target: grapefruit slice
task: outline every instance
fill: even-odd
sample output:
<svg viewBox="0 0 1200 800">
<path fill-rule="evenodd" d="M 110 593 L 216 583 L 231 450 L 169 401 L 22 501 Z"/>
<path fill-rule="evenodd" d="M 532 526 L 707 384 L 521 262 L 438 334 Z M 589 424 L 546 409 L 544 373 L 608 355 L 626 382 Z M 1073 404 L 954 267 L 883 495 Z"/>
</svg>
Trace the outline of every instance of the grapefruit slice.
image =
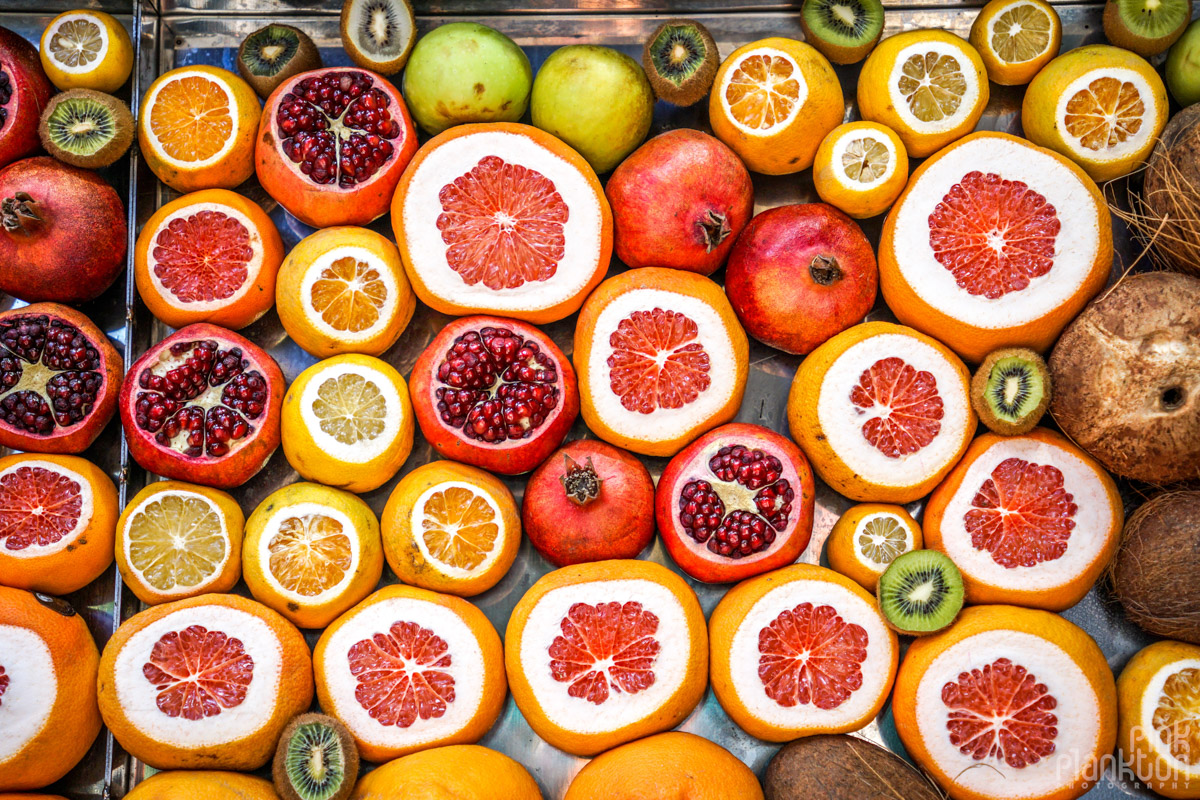
<svg viewBox="0 0 1200 800">
<path fill-rule="evenodd" d="M 1048 429 L 1036 428 L 1028 434 L 1009 437 L 988 433 L 976 438 L 965 455 L 930 496 L 924 515 L 925 546 L 945 552 L 962 571 L 968 603 L 1007 603 L 1061 611 L 1075 604 L 1089 591 L 1116 551 L 1124 519 L 1123 506 L 1115 482 L 1098 464 L 1062 436 Z"/>
<path fill-rule="evenodd" d="M 0 786 L 6 791 L 37 790 L 59 779 L 81 760 L 100 731 L 101 722 L 96 703 L 96 678 L 99 653 L 84 620 L 65 601 L 0 585 L 0 732 Z"/>
<path fill-rule="evenodd" d="M 111 563 L 118 501 L 117 489 L 107 474 L 85 459 L 73 456 L 15 454 L 0 458 L 0 575 L 4 585 L 58 595 L 76 591 L 99 577 Z"/>
<path fill-rule="evenodd" d="M 420 299 L 435 310 L 458 316 L 480 313 L 494 313 L 540 324 L 555 321 L 577 310 L 608 269 L 612 245 L 612 217 L 603 189 L 587 161 L 560 140 L 531 126 L 512 123 L 464 124 L 441 133 L 420 149 L 401 180 L 392 203 L 393 227 L 406 270 Z"/>
<path fill-rule="evenodd" d="M 1118 742 L 1121 749 L 1122 767 L 1129 769 L 1158 793 L 1168 797 L 1188 798 L 1200 794 L 1200 646 L 1178 642 L 1158 641 L 1141 650 L 1130 659 L 1117 681 L 1119 720 Z"/>
<path fill-rule="evenodd" d="M 490 729 L 501 711 L 506 693 L 501 642 L 490 622 L 478 608 L 461 599 L 403 585 L 383 587 L 328 626 L 318 642 L 313 657 L 320 706 L 343 722 L 350 730 L 364 759 L 380 763 L 412 752 L 445 745 L 476 742 Z"/>
<path fill-rule="evenodd" d="M 127 752 L 157 769 L 257 769 L 273 755 L 275 742 L 291 717 L 310 707 L 313 687 L 308 648 L 300 632 L 280 615 L 252 600 L 232 595 L 209 594 L 152 607 L 128 619 L 110 640 L 101 657 L 99 681 L 99 707 L 107 726 Z"/>
<path fill-rule="evenodd" d="M 748 369 L 747 338 L 722 289 L 707 277 L 672 269 L 644 268 L 625 272 L 604 282 L 588 299 L 580 315 L 574 338 L 574 360 L 578 373 L 582 415 L 592 431 L 610 443 L 646 455 L 671 456 L 703 432 L 731 420 L 741 403 Z"/>
<path fill-rule="evenodd" d="M 811 459 L 814 468 L 823 480 L 843 495 L 859 501 L 909 503 L 927 494 L 961 457 L 975 431 L 976 419 L 968 401 L 970 376 L 962 362 L 941 343 L 909 328 L 880 321 L 857 325 L 828 340 L 804 360 L 795 377 L 788 400 L 788 419 L 792 435 Z"/>
<path fill-rule="evenodd" d="M 1053 613 L 1010 606 L 985 605 L 965 608 L 954 625 L 940 633 L 917 639 L 910 646 L 898 673 L 892 703 L 897 730 L 907 751 L 952 797 L 976 800 L 1022 798 L 1078 798 L 1096 782 L 1103 769 L 1100 759 L 1112 752 L 1116 736 L 1116 695 L 1112 674 L 1099 647 L 1083 630 Z"/>
<path fill-rule="evenodd" d="M 1097 187 L 1076 166 L 1057 154 L 1007 134 L 983 132 L 968 136 L 922 163 L 885 222 L 879 253 L 880 281 L 885 299 L 899 320 L 946 343 L 967 361 L 977 363 L 997 347 L 1025 346 L 1042 352 L 1049 348 L 1063 328 L 1107 282 L 1112 262 L 1111 216 Z"/>
<path fill-rule="evenodd" d="M 729 591 L 714 610 L 710 619 L 711 677 L 714 692 L 725 711 L 747 733 L 768 741 L 784 741 L 819 733 L 844 733 L 862 728 L 878 714 L 890 692 L 898 660 L 898 640 L 879 613 L 871 595 L 849 579 L 823 567 L 799 563 L 744 582 Z"/>
<path fill-rule="evenodd" d="M 573 755 L 588 756 L 677 725 L 695 708 L 704 693 L 708 663 L 704 617 L 695 594 L 682 578 L 660 565 L 646 561 L 612 560 L 570 566 L 547 574 L 533 585 L 512 611 L 505 636 L 505 660 L 514 700 L 533 730 L 545 741 Z"/>
<path fill-rule="evenodd" d="M 853 580 L 868 592 L 874 593 L 880 577 L 894 559 L 903 554 L 923 547 L 923 535 L 920 527 L 913 518 L 902 506 L 877 503 L 864 503 L 849 508 L 835 523 L 826 543 L 826 553 L 830 567 Z"/>
</svg>

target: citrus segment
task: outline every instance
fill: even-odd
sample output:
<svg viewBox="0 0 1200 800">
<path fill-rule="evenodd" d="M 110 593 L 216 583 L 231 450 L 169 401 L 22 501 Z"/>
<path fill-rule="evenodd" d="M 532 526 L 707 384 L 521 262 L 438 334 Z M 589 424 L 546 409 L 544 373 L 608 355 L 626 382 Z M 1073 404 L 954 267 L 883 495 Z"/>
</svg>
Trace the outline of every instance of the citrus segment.
<svg viewBox="0 0 1200 800">
<path fill-rule="evenodd" d="M 1192 798 L 1200 791 L 1200 646 L 1175 641 L 1157 641 L 1142 649 L 1129 660 L 1118 679 L 1120 765 L 1161 795 L 1174 798 Z"/>
<path fill-rule="evenodd" d="M 372 440 L 384 432 L 386 427 L 387 401 L 380 386 L 360 374 L 344 373 L 320 382 L 317 388 L 317 398 L 312 405 L 312 412 L 321 431 L 343 445 L 355 445 Z"/>
<path fill-rule="evenodd" d="M 889 564 L 897 556 L 905 552 L 908 544 L 908 532 L 901 524 L 891 517 L 882 517 L 868 520 L 856 535 L 855 544 L 863 559 L 874 564 Z"/>
<path fill-rule="evenodd" d="M 1054 754 L 1058 720 L 1052 712 L 1057 706 L 1057 701 L 1032 673 L 1005 657 L 992 663 L 960 674 L 956 681 L 946 683 L 942 690 L 942 701 L 950 711 L 946 726 L 951 744 L 976 761 L 992 758 L 1004 761 L 1008 766 L 1019 769 Z"/>
<path fill-rule="evenodd" d="M 235 125 L 232 107 L 234 102 L 228 89 L 220 83 L 203 75 L 197 74 L 179 78 L 163 86 L 155 99 L 147 124 L 167 156 L 175 161 L 186 162 L 204 162 L 221 153 L 232 141 Z"/>
<path fill-rule="evenodd" d="M 353 552 L 351 542 L 340 520 L 319 513 L 290 516 L 280 519 L 275 533 L 267 543 L 270 573 L 284 589 L 308 597 L 317 596 L 340 584 L 353 564 Z"/>
<path fill-rule="evenodd" d="M 125 534 L 130 565 L 154 588 L 163 592 L 190 589 L 213 577 L 230 555 L 229 535 L 217 506 L 201 495 L 166 494 L 159 499 L 145 503 L 128 522 Z"/>
<path fill-rule="evenodd" d="M 901 65 L 899 77 L 896 84 L 912 115 L 923 123 L 937 123 L 954 116 L 961 105 L 967 92 L 968 83 L 959 60 L 952 54 L 932 50 L 922 53 L 915 53 L 907 57 Z"/>
<path fill-rule="evenodd" d="M 253 678 L 254 662 L 241 641 L 218 630 L 211 631 L 201 625 L 193 625 L 184 629 L 163 634 L 154 645 L 149 658 L 142 668 L 143 676 L 155 686 L 157 708 L 169 717 L 182 717 L 192 721 L 219 715 L 223 710 L 235 708 L 245 701 L 248 688 Z"/>
<path fill-rule="evenodd" d="M 748 55 L 735 63 L 724 87 L 724 101 L 728 106 L 733 120 L 746 130 L 766 132 L 789 123 L 804 103 L 807 93 L 807 86 L 800 74 L 799 66 L 786 53 L 767 51 Z"/>
<path fill-rule="evenodd" d="M 922 547 L 923 541 L 919 527 L 902 506 L 868 503 L 852 507 L 839 518 L 830 534 L 826 547 L 830 567 L 850 578 L 868 591 L 874 592 L 879 578 L 889 565 L 900 555 Z"/>
<path fill-rule="evenodd" d="M 93 21 L 84 16 L 69 18 L 57 23 L 47 45 L 48 52 L 53 60 L 59 67 L 71 72 L 78 72 L 90 70 L 103 56 L 107 46 L 106 37 L 102 28 Z"/>
<path fill-rule="evenodd" d="M 328 326 L 336 331 L 358 334 L 370 329 L 377 324 L 381 313 L 388 301 L 388 288 L 379 271 L 370 264 L 352 257 L 343 257 L 331 262 L 318 272 L 309 289 L 309 302 L 314 310 Z"/>
<path fill-rule="evenodd" d="M 1066 551 L 1078 507 L 1073 501 L 1073 496 L 1063 489 L 1063 472 L 1051 465 L 1040 465 L 1018 458 L 1009 458 L 999 464 L 978 490 L 964 519 L 964 524 L 976 549 L 987 550 L 995 561 L 1005 567 L 1030 566 L 1060 558 Z"/>
<path fill-rule="evenodd" d="M 850 400 L 861 412 L 870 416 L 861 428 L 863 437 L 886 456 L 893 458 L 917 452 L 931 443 L 941 430 L 941 420 L 944 415 L 944 403 L 938 392 L 936 377 L 926 370 L 918 371 L 898 357 L 889 357 L 875 362 L 862 373 L 857 384 L 851 389 Z"/>
<path fill-rule="evenodd" d="M 785 708 L 811 704 L 822 710 L 831 710 L 841 705 L 863 685 L 862 666 L 867 658 L 868 634 L 862 626 L 846 622 L 832 605 L 815 606 L 807 601 L 782 612 L 759 632 L 759 659 L 758 674 L 767 696 Z"/>
<path fill-rule="evenodd" d="M 455 569 L 473 571 L 483 563 L 494 548 L 501 531 L 498 512 L 490 499 L 467 486 L 448 485 L 444 491 L 437 491 L 428 496 L 423 506 L 415 510 L 414 514 L 421 519 L 422 532 L 421 537 L 425 547 L 433 558 Z"/>
<path fill-rule="evenodd" d="M 428 720 L 442 717 L 455 698 L 455 678 L 443 669 L 452 666 L 453 660 L 446 642 L 429 629 L 409 621 L 396 621 L 387 631 L 359 641 L 350 648 L 347 657 L 351 672 L 358 681 L 354 699 L 381 725 L 408 728 L 418 720 Z"/>
<path fill-rule="evenodd" d="M 649 688 L 655 681 L 653 667 L 662 646 L 654 636 L 658 632 L 659 619 L 637 602 L 630 601 L 625 603 L 613 602 L 594 604 L 574 603 L 560 622 L 561 635 L 555 637 L 549 648 L 551 674 L 555 680 L 569 684 L 568 693 L 571 697 L 582 698 L 596 705 L 603 705 L 611 693 L 635 694 Z"/>
<path fill-rule="evenodd" d="M 696 342 L 698 330 L 696 323 L 683 314 L 656 308 L 650 311 L 637 311 L 621 321 L 608 339 L 613 352 L 607 359 L 611 388 L 627 410 L 648 414 L 659 408 L 680 408 L 693 401 L 710 386 L 710 359 L 702 344 Z"/>
<path fill-rule="evenodd" d="M 1172 757 L 1194 768 L 1200 763 L 1200 668 L 1190 667 L 1171 674 L 1165 681 L 1151 721 L 1155 735 Z"/>
</svg>

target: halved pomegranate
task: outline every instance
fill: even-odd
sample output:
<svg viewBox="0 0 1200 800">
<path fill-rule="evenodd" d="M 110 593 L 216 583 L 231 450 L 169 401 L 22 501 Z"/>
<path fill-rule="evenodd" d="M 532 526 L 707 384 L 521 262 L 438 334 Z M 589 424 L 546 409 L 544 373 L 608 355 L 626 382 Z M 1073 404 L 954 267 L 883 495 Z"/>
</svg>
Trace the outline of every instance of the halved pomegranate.
<svg viewBox="0 0 1200 800">
<path fill-rule="evenodd" d="M 810 541 L 814 509 L 814 481 L 807 459 L 796 445 L 778 433 L 754 424 L 731 423 L 710 431 L 673 457 L 660 478 L 656 493 L 656 520 L 667 550 L 679 566 L 696 580 L 714 583 L 742 580 L 795 562 Z"/>
<path fill-rule="evenodd" d="M 215 325 L 200 323 L 185 327 L 152 347 L 131 368 L 120 398 L 121 418 L 131 455 L 145 469 L 166 477 L 223 488 L 237 487 L 260 471 L 280 443 L 280 414 L 285 381 L 278 365 L 265 351 L 238 334 Z"/>
<path fill-rule="evenodd" d="M 383 77 L 364 69 L 339 67 L 303 72 L 285 81 L 268 98 L 260 122 L 255 159 L 257 176 L 265 190 L 293 215 L 310 226 L 364 225 L 386 213 L 401 175 L 417 148 L 417 137 L 409 112 L 398 90 Z"/>
<path fill-rule="evenodd" d="M 443 457 L 478 466 L 502 474 L 519 474 L 536 468 L 559 446 L 579 413 L 579 400 L 574 370 L 560 349 L 542 332 L 528 323 L 499 317 L 473 316 L 455 320 L 444 328 L 418 357 L 409 381 L 415 413 L 423 435 Z"/>
<path fill-rule="evenodd" d="M 54 303 L 41 303 L 0 313 L 0 446 L 29 452 L 78 454 L 91 445 L 114 414 L 124 369 L 123 359 L 105 336 L 83 313 Z"/>
<path fill-rule="evenodd" d="M 40 149 L 38 130 L 39 119 L 54 90 L 43 69 L 37 51 L 31 43 L 9 29 L 0 27 L 0 167 L 32 154 Z"/>
</svg>

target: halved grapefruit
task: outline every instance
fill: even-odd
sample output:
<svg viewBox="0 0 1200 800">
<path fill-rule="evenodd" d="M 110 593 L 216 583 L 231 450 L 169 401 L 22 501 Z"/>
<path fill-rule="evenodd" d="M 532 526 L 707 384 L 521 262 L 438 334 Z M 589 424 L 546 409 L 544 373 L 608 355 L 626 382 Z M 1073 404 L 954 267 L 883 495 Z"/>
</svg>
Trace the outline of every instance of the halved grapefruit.
<svg viewBox="0 0 1200 800">
<path fill-rule="evenodd" d="M 961 460 L 931 495 L 924 513 L 925 546 L 945 552 L 962 571 L 968 603 L 1004 603 L 1063 611 L 1078 602 L 1094 584 L 1117 549 L 1124 517 L 1123 505 L 1114 481 L 1098 464 L 1059 433 L 1039 427 L 1027 434 L 1011 437 L 987 433 L 974 440 Z"/>
<path fill-rule="evenodd" d="M 437 135 L 420 149 L 403 175 L 392 202 L 391 220 L 406 270 L 419 298 L 435 310 L 454 315 L 493 313 L 541 324 L 560 319 L 577 310 L 608 269 L 612 246 L 612 214 L 602 187 L 586 160 L 559 139 L 536 128 L 516 123 L 464 124 Z"/>
<path fill-rule="evenodd" d="M 1180 642 L 1158 641 L 1144 648 L 1132 657 L 1118 678 L 1119 726 L 1118 741 L 1121 749 L 1122 767 L 1130 769 L 1159 794 L 1183 800 L 1200 796 L 1200 646 Z"/>
<path fill-rule="evenodd" d="M 324 710 L 341 720 L 349 729 L 363 757 L 374 762 L 384 762 L 415 751 L 447 745 L 477 742 L 492 726 L 503 707 L 506 691 L 501 640 L 490 622 L 478 608 L 459 598 L 404 585 L 392 585 L 376 591 L 329 626 L 318 641 L 313 656 L 319 702 Z"/>
<path fill-rule="evenodd" d="M 711 614 L 709 627 L 712 688 L 723 708 L 744 731 L 762 740 L 782 742 L 817 733 L 846 733 L 867 725 L 882 709 L 895 677 L 899 651 L 898 639 L 879 612 L 871 595 L 849 579 L 831 570 L 811 564 L 797 564 L 742 582 L 729 591 Z"/>
<path fill-rule="evenodd" d="M 578 373 L 581 411 L 589 428 L 607 442 L 646 455 L 671 456 L 703 432 L 731 420 L 741 405 L 748 368 L 748 339 L 720 286 L 704 276 L 673 269 L 640 268 L 609 278 L 588 298 L 576 325 L 573 359 Z"/>
<path fill-rule="evenodd" d="M 1025 346 L 1045 352 L 1065 326 L 1106 283 L 1113 261 L 1111 216 L 1098 189 L 1081 169 L 1060 155 L 1005 133 L 981 132 L 966 137 L 938 152 L 919 167 L 885 221 L 879 252 L 880 283 L 886 302 L 900 321 L 939 339 L 968 361 L 976 364 L 997 347 Z"/>
<path fill-rule="evenodd" d="M 969 373 L 961 361 L 941 343 L 910 328 L 885 322 L 871 322 L 854 326 L 822 344 L 800 364 L 788 400 L 788 420 L 792 435 L 808 455 L 817 474 L 836 491 L 855 500 L 906 504 L 926 495 L 963 455 L 978 423 L 969 403 Z"/>
<path fill-rule="evenodd" d="M 944 631 L 912 642 L 897 675 L 892 705 L 897 730 L 908 753 L 956 800 L 1009 800 L 1013 798 L 1048 798 L 1072 800 L 1086 793 L 1104 770 L 1102 759 L 1112 752 L 1116 738 L 1116 691 L 1112 674 L 1098 645 L 1081 629 L 1054 613 L 1001 605 L 989 605 L 964 608 L 956 623 Z"/>
<path fill-rule="evenodd" d="M 633 560 L 612 560 L 568 566 L 541 577 L 512 610 L 505 637 L 505 661 L 514 701 L 535 732 L 547 742 L 573 755 L 590 756 L 624 743 L 675 727 L 693 710 L 703 696 L 708 672 L 708 644 L 703 614 L 694 592 L 682 578 L 659 564 Z"/>
<path fill-rule="evenodd" d="M 257 769 L 270 759 L 281 731 L 291 718 L 309 707 L 314 692 L 309 650 L 300 632 L 282 616 L 257 602 L 235 595 L 209 594 L 152 607 L 128 619 L 110 639 L 101 656 L 98 683 L 100 711 L 108 728 L 128 754 L 158 769 Z"/>
</svg>

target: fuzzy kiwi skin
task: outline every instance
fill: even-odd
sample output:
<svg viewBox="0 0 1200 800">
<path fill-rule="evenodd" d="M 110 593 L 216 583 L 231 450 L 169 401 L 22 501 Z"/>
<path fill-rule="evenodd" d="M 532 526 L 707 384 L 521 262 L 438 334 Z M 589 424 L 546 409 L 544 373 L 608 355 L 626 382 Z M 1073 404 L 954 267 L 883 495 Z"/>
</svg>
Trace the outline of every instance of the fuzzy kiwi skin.
<svg viewBox="0 0 1200 800">
<path fill-rule="evenodd" d="M 292 26 L 274 23 L 268 26 L 290 30 L 298 39 L 298 49 L 290 61 L 274 76 L 263 76 L 252 73 L 246 65 L 244 58 L 249 36 L 240 44 L 237 60 L 238 71 L 259 97 L 265 99 L 284 82 L 299 73 L 321 68 L 323 64 L 319 51 L 310 37 L 302 31 Z M 260 27 L 254 34 L 264 29 Z"/>
<path fill-rule="evenodd" d="M 359 771 L 360 760 L 356 744 L 347 727 L 337 719 L 320 713 L 306 713 L 293 718 L 285 728 L 279 740 L 272 765 L 272 778 L 277 792 L 282 800 L 304 800 L 292 786 L 287 773 L 286 764 L 287 744 L 299 727 L 314 722 L 326 726 L 335 732 L 340 739 L 345 763 L 345 773 L 341 787 L 329 800 L 346 800 L 353 791 Z"/>
<path fill-rule="evenodd" d="M 717 45 L 708 30 L 700 23 L 685 19 L 672 19 L 664 22 L 649 36 L 644 44 L 642 62 L 653 91 L 657 98 L 682 107 L 692 106 L 707 96 L 712 86 L 720 61 Z M 691 27 L 697 32 L 704 46 L 705 54 L 700 65 L 690 78 L 677 85 L 659 73 L 652 57 L 652 44 L 667 27 Z"/>
<path fill-rule="evenodd" d="M 53 157 L 72 166 L 91 169 L 107 167 L 119 159 L 128 151 L 133 139 L 135 124 L 130 110 L 124 102 L 110 95 L 88 89 L 73 89 L 53 96 L 41 115 L 38 132 L 43 148 Z M 76 98 L 91 100 L 106 107 L 113 116 L 115 134 L 109 142 L 94 153 L 86 155 L 71 152 L 60 146 L 52 139 L 49 129 L 49 117 L 61 103 Z"/>
<path fill-rule="evenodd" d="M 804 0 L 799 18 L 805 41 L 816 49 L 832 63 L 842 65 L 854 64 L 863 60 L 874 48 L 882 38 L 883 30 L 882 25 L 872 39 L 853 47 L 841 45 L 824 39 L 821 33 L 808 25 L 803 14 L 803 8 L 815 0 Z"/>
<path fill-rule="evenodd" d="M 1044 415 L 1051 401 L 1051 381 L 1049 369 L 1040 355 L 1028 348 L 1002 348 L 989 354 L 972 377 L 970 396 L 972 405 L 981 422 L 994 433 L 1007 436 L 1024 434 L 1035 428 Z M 1022 419 L 1014 422 L 1000 417 L 993 412 L 986 399 L 986 395 L 991 371 L 998 362 L 1011 358 L 1017 358 L 1029 362 L 1041 377 L 1043 388 L 1042 398 L 1037 406 Z"/>
<path fill-rule="evenodd" d="M 372 0 L 345 0 L 340 17 L 340 34 L 344 49 L 354 63 L 363 68 L 371 70 L 386 76 L 390 76 L 399 73 L 407 63 L 416 41 L 415 28 L 415 16 L 409 0 L 390 0 L 401 8 L 402 13 L 406 10 L 409 18 L 411 35 L 403 51 L 393 59 L 381 61 L 370 58 L 355 44 L 350 34 L 351 18 L 356 3 L 370 2 Z"/>
<path fill-rule="evenodd" d="M 929 781 L 897 755 L 864 739 L 844 734 L 823 734 L 807 737 L 787 744 L 771 759 L 764 776 L 763 787 L 766 800 L 845 800 L 850 797 L 872 800 L 899 798 L 906 800 L 944 800 L 942 796 Z"/>
<path fill-rule="evenodd" d="M 1157 37 L 1146 37 L 1131 29 L 1125 22 L 1121 15 L 1116 0 L 1107 0 L 1102 17 L 1103 32 L 1111 44 L 1134 52 L 1145 58 L 1150 58 L 1165 51 L 1181 37 L 1191 19 L 1192 11 L 1192 0 L 1186 0 L 1187 12 L 1182 18 L 1182 23 L 1175 29 Z"/>
</svg>

